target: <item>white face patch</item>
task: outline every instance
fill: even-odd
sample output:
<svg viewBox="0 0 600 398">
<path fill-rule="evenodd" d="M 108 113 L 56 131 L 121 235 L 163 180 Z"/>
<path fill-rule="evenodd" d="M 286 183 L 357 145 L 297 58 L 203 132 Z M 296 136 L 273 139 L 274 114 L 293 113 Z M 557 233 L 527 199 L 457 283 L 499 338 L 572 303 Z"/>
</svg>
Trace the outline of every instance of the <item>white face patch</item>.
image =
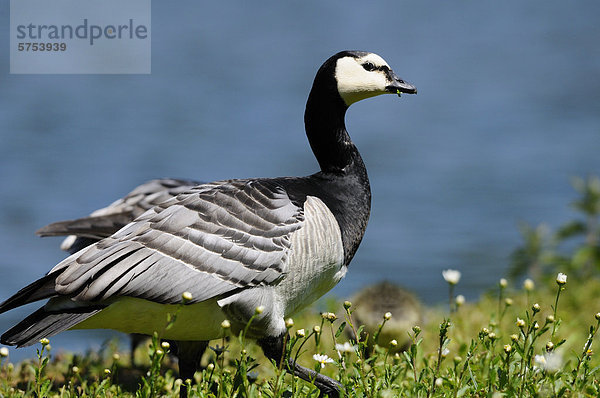
<svg viewBox="0 0 600 398">
<path fill-rule="evenodd" d="M 348 106 L 363 99 L 387 93 L 385 89 L 391 82 L 389 82 L 385 72 L 376 68 L 384 66 L 389 67 L 387 63 L 381 57 L 376 54 L 371 53 L 359 58 L 349 57 L 344 57 L 337 60 L 335 72 L 335 76 L 337 83 L 338 92 L 344 101 Z M 368 62 L 371 63 L 376 69 L 368 72 L 362 65 Z"/>
</svg>

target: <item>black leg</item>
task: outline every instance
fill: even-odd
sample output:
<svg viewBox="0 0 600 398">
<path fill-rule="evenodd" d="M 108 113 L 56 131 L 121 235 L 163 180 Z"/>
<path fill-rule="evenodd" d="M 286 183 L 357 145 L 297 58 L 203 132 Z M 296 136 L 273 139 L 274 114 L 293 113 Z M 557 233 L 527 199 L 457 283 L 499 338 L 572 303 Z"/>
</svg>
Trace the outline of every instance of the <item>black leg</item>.
<svg viewBox="0 0 600 398">
<path fill-rule="evenodd" d="M 149 338 L 147 335 L 133 333 L 131 334 L 130 335 L 130 349 L 131 349 L 130 353 L 131 367 L 134 368 L 136 367 L 135 362 L 135 351 L 139 345 Z"/>
<path fill-rule="evenodd" d="M 176 348 L 176 353 L 178 358 L 179 368 L 179 375 L 183 382 L 180 388 L 180 398 L 187 398 L 188 394 L 187 387 L 184 381 L 188 379 L 194 381 L 194 373 L 200 369 L 200 363 L 202 356 L 208 345 L 208 341 L 177 341 L 172 343 Z"/>
<path fill-rule="evenodd" d="M 287 369 L 296 376 L 318 387 L 321 392 L 320 396 L 328 396 L 331 398 L 339 398 L 342 387 L 340 383 L 328 377 L 298 364 L 291 358 L 287 358 L 285 362 Z M 277 337 L 267 337 L 260 340 L 258 342 L 266 356 L 274 361 L 279 365 L 283 359 L 284 349 L 284 342 L 285 334 Z"/>
</svg>

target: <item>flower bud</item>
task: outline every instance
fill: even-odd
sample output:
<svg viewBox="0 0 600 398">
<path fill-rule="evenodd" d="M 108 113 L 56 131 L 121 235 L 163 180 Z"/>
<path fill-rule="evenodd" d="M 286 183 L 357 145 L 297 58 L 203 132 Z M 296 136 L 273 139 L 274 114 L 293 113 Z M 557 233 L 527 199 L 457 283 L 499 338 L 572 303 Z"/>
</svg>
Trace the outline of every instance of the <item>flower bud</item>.
<svg viewBox="0 0 600 398">
<path fill-rule="evenodd" d="M 386 312 L 383 317 L 385 321 L 389 321 L 392 317 L 392 313 L 390 312 Z"/>
<path fill-rule="evenodd" d="M 193 299 L 193 295 L 190 292 L 186 291 L 182 293 L 182 299 L 183 303 L 187 303 L 191 301 Z"/>
<path fill-rule="evenodd" d="M 285 325 L 287 329 L 289 329 L 293 327 L 294 326 L 294 322 L 292 318 L 288 318 L 285 322 Z"/>
<path fill-rule="evenodd" d="M 516 334 L 511 334 L 510 337 L 511 341 L 516 342 L 519 340 L 519 336 Z"/>
<path fill-rule="evenodd" d="M 499 282 L 499 286 L 503 289 L 507 287 L 507 283 L 508 283 L 506 279 L 505 278 L 501 278 Z"/>
<path fill-rule="evenodd" d="M 391 340 L 389 344 L 390 344 L 391 347 L 397 347 L 398 343 L 397 340 L 393 339 L 394 340 Z"/>
<path fill-rule="evenodd" d="M 532 279 L 526 278 L 523 283 L 523 287 L 526 291 L 530 291 L 534 290 L 535 286 L 535 284 Z"/>
<path fill-rule="evenodd" d="M 322 318 L 331 322 L 335 321 L 337 318 L 336 314 L 331 312 L 326 312 L 321 314 Z"/>
<path fill-rule="evenodd" d="M 512 346 L 508 344 L 507 344 L 503 346 L 504 352 L 508 354 L 509 353 L 511 352 L 512 348 Z"/>
<path fill-rule="evenodd" d="M 265 308 L 264 306 L 260 305 L 255 308 L 255 315 L 258 315 L 262 314 Z"/>
<path fill-rule="evenodd" d="M 348 310 L 352 305 L 353 304 L 349 301 L 344 301 L 343 305 L 346 310 Z"/>
<path fill-rule="evenodd" d="M 548 341 L 546 344 L 546 351 L 550 352 L 551 351 L 553 350 L 554 346 L 555 345 L 551 342 L 553 341 Z"/>
<path fill-rule="evenodd" d="M 532 311 L 535 313 L 539 312 L 541 309 L 540 305 L 538 303 L 534 303 L 532 307 Z"/>
<path fill-rule="evenodd" d="M 47 346 L 49 343 L 49 339 L 45 338 L 43 338 L 39 341 L 44 347 Z"/>
<path fill-rule="evenodd" d="M 300 329 L 296 331 L 296 336 L 302 338 L 303 338 L 307 335 L 306 334 L 304 329 Z"/>
<path fill-rule="evenodd" d="M 170 347 L 170 343 L 168 341 L 164 341 L 161 343 L 161 347 L 165 350 L 168 350 Z"/>
<path fill-rule="evenodd" d="M 316 325 L 313 328 L 313 332 L 317 334 L 318 334 L 322 331 L 321 330 L 320 326 Z"/>
<path fill-rule="evenodd" d="M 520 328 L 524 328 L 525 326 L 526 325 L 524 320 L 522 319 L 518 318 L 517 317 L 516 326 Z"/>
<path fill-rule="evenodd" d="M 513 299 L 511 298 L 506 298 L 505 300 L 505 304 L 508 308 L 508 306 L 512 306 L 513 304 Z"/>
<path fill-rule="evenodd" d="M 231 326 L 231 324 L 229 320 L 226 319 L 221 322 L 221 328 L 224 329 L 229 329 Z"/>
<path fill-rule="evenodd" d="M 558 273 L 556 280 L 556 283 L 560 286 L 561 286 L 567 283 L 567 275 L 563 273 Z"/>
<path fill-rule="evenodd" d="M 546 322 L 549 323 L 554 323 L 555 319 L 553 315 L 548 315 L 546 318 Z"/>
</svg>

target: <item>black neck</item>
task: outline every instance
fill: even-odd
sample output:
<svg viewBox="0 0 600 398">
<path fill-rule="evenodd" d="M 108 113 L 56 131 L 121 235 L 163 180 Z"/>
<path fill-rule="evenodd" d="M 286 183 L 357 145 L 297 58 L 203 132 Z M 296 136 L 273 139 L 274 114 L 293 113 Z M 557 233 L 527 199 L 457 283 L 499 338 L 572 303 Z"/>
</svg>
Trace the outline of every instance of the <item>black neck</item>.
<svg viewBox="0 0 600 398">
<path fill-rule="evenodd" d="M 339 95 L 334 79 L 321 78 L 318 74 L 308 99 L 304 118 L 307 137 L 316 158 L 323 172 L 339 173 L 343 171 L 356 160 L 361 159 L 358 151 L 352 142 L 346 130 L 345 123 L 345 114 L 348 107 Z"/>
</svg>

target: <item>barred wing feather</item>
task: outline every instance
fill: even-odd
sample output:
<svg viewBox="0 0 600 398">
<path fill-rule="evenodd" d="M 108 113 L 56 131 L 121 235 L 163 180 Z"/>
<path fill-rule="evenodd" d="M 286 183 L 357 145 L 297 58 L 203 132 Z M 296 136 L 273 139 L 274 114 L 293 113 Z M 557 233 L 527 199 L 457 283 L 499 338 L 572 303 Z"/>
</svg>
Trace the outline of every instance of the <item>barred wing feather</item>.
<svg viewBox="0 0 600 398">
<path fill-rule="evenodd" d="M 290 235 L 303 226 L 303 210 L 292 203 L 282 187 L 268 180 L 239 180 L 197 186 L 149 210 L 113 235 L 67 258 L 50 272 L 58 274 L 55 283 L 56 293 L 84 301 L 102 301 L 118 296 L 131 296 L 162 303 L 180 303 L 182 291 L 190 291 L 197 302 L 245 288 L 276 283 L 287 271 L 287 261 L 290 250 Z"/>
</svg>

